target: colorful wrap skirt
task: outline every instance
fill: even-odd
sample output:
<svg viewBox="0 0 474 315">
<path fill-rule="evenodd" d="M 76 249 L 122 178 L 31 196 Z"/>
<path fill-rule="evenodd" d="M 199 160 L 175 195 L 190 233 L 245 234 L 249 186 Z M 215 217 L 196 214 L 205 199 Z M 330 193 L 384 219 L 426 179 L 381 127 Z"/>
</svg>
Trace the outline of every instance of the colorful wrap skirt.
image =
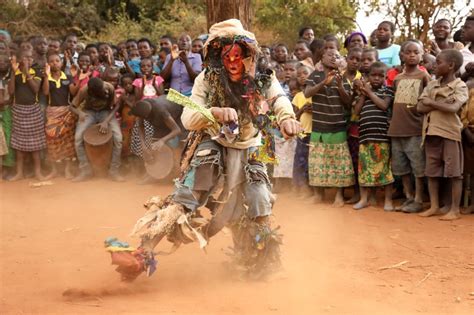
<svg viewBox="0 0 474 315">
<path fill-rule="evenodd" d="M 46 140 L 49 157 L 51 161 L 58 162 L 65 160 L 74 160 L 76 155 L 75 148 L 75 139 L 74 141 L 76 122 L 76 115 L 71 112 L 68 106 L 48 106 L 46 109 Z"/>
<path fill-rule="evenodd" d="M 0 109 L 0 124 L 3 131 L 8 153 L 3 156 L 2 162 L 3 166 L 11 167 L 15 165 L 15 151 L 10 148 L 11 135 L 12 131 L 12 113 L 10 105 L 5 105 L 1 111 Z"/>
<path fill-rule="evenodd" d="M 346 140 L 347 136 L 345 131 L 334 133 L 319 133 L 313 132 L 311 136 L 308 161 L 309 177 L 309 185 L 319 187 L 346 187 L 354 185 L 354 171 L 348 145 Z"/>
<path fill-rule="evenodd" d="M 359 158 L 358 167 L 359 173 L 358 175 L 359 185 L 363 187 L 371 187 L 384 186 L 393 183 L 394 179 L 391 168 L 390 151 L 390 143 L 386 142 L 366 142 L 359 145 Z"/>
<path fill-rule="evenodd" d="M 39 151 L 46 148 L 46 141 L 44 119 L 43 113 L 39 104 L 38 103 L 31 105 L 14 104 L 12 107 L 13 124 L 11 140 L 11 148 L 25 152 Z"/>
</svg>

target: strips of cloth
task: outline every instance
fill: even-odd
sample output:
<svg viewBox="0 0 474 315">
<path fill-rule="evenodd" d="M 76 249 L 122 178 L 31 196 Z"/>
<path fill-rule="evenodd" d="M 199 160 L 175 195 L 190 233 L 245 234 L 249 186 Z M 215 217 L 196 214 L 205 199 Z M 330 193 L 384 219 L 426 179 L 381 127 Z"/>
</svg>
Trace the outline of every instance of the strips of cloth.
<svg viewBox="0 0 474 315">
<path fill-rule="evenodd" d="M 12 106 L 13 124 L 11 142 L 11 148 L 21 151 L 28 152 L 38 151 L 46 148 L 46 141 L 44 125 L 44 118 L 40 106 L 37 102 L 36 104 L 30 105 L 15 104 Z"/>
<path fill-rule="evenodd" d="M 46 139 L 49 157 L 53 161 L 58 162 L 64 160 L 71 160 L 75 158 L 75 151 L 74 140 L 76 121 L 76 116 L 70 111 L 68 106 L 48 106 L 46 109 Z"/>
<path fill-rule="evenodd" d="M 365 187 L 373 187 L 384 186 L 393 183 L 394 180 L 391 168 L 390 153 L 390 143 L 386 142 L 378 142 L 368 141 L 370 142 L 361 143 L 359 147 L 359 159 L 358 166 L 359 176 L 358 174 L 359 185 Z"/>
<path fill-rule="evenodd" d="M 293 166 L 295 154 L 296 144 L 296 139 L 290 138 L 286 140 L 282 137 L 275 137 L 275 152 L 278 162 L 274 167 L 273 177 L 278 178 L 293 178 Z"/>
<path fill-rule="evenodd" d="M 344 131 L 337 133 L 312 133 L 310 142 L 309 157 L 308 161 L 309 165 L 309 185 L 319 187 L 346 187 L 354 185 L 354 173 L 350 154 Z"/>
</svg>

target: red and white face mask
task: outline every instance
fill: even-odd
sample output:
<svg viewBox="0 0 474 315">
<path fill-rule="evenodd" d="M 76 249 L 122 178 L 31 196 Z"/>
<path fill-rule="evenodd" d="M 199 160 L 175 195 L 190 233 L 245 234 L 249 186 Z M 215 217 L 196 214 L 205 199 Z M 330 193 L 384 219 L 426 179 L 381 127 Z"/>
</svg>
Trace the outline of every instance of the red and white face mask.
<svg viewBox="0 0 474 315">
<path fill-rule="evenodd" d="M 224 66 L 226 70 L 229 75 L 231 81 L 236 82 L 241 80 L 245 69 L 243 61 L 244 58 L 242 48 L 237 43 L 233 45 L 227 45 L 223 47 L 221 56 L 223 61 Z"/>
</svg>

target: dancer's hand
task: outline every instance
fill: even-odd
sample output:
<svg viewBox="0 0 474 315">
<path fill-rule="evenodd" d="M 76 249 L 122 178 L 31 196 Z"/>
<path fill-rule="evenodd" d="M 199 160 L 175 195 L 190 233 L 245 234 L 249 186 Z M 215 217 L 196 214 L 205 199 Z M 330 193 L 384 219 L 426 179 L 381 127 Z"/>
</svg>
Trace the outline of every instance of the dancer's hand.
<svg viewBox="0 0 474 315">
<path fill-rule="evenodd" d="M 236 110 L 232 108 L 226 107 L 221 108 L 219 107 L 211 107 L 211 112 L 214 117 L 219 123 L 223 124 L 233 122 L 237 122 L 238 120 L 238 116 Z"/>
<path fill-rule="evenodd" d="M 285 139 L 291 138 L 292 137 L 298 134 L 303 131 L 303 130 L 299 121 L 295 120 L 296 119 L 289 118 L 281 122 L 280 126 L 280 130 L 282 133 Z"/>
</svg>

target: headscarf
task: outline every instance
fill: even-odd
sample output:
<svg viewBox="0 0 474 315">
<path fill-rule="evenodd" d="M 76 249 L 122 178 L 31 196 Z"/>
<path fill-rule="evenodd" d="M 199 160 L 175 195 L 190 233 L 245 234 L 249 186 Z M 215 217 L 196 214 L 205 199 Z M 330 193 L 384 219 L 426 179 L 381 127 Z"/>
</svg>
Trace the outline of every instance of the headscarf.
<svg viewBox="0 0 474 315">
<path fill-rule="evenodd" d="M 360 32 L 352 32 L 346 39 L 344 42 L 344 48 L 348 48 L 349 44 L 354 36 L 359 35 L 362 37 L 364 44 L 368 45 L 367 44 L 368 42 L 364 34 Z"/>
</svg>

